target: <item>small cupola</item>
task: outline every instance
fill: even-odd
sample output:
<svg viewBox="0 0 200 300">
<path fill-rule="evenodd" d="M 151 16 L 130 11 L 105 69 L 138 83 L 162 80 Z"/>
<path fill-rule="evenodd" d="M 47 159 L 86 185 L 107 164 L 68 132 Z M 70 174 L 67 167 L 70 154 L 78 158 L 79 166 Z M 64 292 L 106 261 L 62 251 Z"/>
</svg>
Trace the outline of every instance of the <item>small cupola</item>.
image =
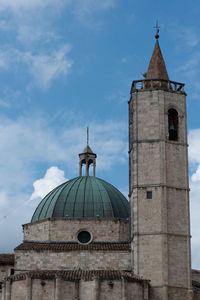
<svg viewBox="0 0 200 300">
<path fill-rule="evenodd" d="M 93 152 L 89 145 L 89 129 L 87 126 L 87 144 L 82 153 L 79 154 L 79 176 L 82 176 L 82 168 L 84 164 L 85 166 L 85 176 L 89 176 L 89 171 L 90 165 L 93 165 L 93 176 L 95 176 L 96 166 L 96 159 L 97 155 L 94 153 Z"/>
</svg>

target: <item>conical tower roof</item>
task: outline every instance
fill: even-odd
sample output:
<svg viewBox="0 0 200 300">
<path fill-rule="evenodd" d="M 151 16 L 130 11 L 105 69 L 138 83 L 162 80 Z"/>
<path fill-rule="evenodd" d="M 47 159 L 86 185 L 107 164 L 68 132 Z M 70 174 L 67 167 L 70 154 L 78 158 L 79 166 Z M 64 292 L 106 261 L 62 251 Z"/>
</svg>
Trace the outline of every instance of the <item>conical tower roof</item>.
<svg viewBox="0 0 200 300">
<path fill-rule="evenodd" d="M 168 74 L 162 54 L 159 44 L 158 40 L 156 38 L 156 41 L 152 56 L 149 65 L 148 70 L 146 75 L 146 79 L 158 79 L 169 80 Z"/>
<path fill-rule="evenodd" d="M 93 154 L 93 152 L 89 145 L 87 144 L 83 151 L 83 153 L 88 153 Z"/>
</svg>

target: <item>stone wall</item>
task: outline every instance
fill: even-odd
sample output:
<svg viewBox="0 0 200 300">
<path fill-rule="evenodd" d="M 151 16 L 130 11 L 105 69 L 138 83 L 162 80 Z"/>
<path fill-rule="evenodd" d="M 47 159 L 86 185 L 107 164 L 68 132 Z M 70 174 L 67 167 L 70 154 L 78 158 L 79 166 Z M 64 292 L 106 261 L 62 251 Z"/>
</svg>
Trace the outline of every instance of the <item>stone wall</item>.
<svg viewBox="0 0 200 300">
<path fill-rule="evenodd" d="M 9 274 L 10 269 L 14 267 L 14 265 L 1 265 L 0 263 L 0 300 L 2 299 L 2 283 L 5 277 L 11 274 Z"/>
<path fill-rule="evenodd" d="M 153 299 L 165 300 L 166 299 L 188 299 L 186 296 L 190 287 L 190 238 L 188 182 L 187 149 L 186 106 L 184 93 L 160 90 L 146 90 L 142 90 L 133 92 L 129 104 L 129 133 L 130 173 L 131 217 L 132 227 L 131 237 L 133 238 L 133 268 L 135 273 L 150 279 L 155 293 Z M 173 141 L 169 140 L 168 110 L 172 108 L 178 111 L 178 141 Z M 152 192 L 149 198 L 147 192 Z M 166 288 L 166 286 L 172 286 L 173 288 Z"/>
<path fill-rule="evenodd" d="M 200 300 L 200 290 L 194 290 L 193 296 L 193 300 Z"/>
<path fill-rule="evenodd" d="M 131 270 L 131 257 L 130 252 L 126 251 L 88 251 L 77 251 L 59 252 L 43 251 L 39 252 L 33 251 L 16 251 L 16 263 L 15 267 L 17 272 L 33 270 L 61 270 L 86 269 L 84 270 L 100 269 Z"/>
<path fill-rule="evenodd" d="M 26 300 L 27 290 L 26 285 L 26 281 L 24 280 L 22 281 L 18 281 L 20 282 L 16 281 L 11 283 L 11 299 L 20 300 Z M 38 299 L 40 299 L 39 297 Z M 42 297 L 41 299 L 43 299 Z M 6 298 L 5 300 L 7 300 Z"/>
<path fill-rule="evenodd" d="M 102 241 L 106 242 L 121 241 L 125 241 L 129 240 L 129 222 L 125 220 L 120 219 L 94 219 L 90 218 L 84 219 L 74 219 L 66 218 L 58 219 L 49 219 L 27 224 L 23 225 L 24 235 L 24 240 L 35 241 L 53 241 L 62 242 L 77 241 L 77 233 L 81 230 L 86 230 L 90 232 L 93 237 L 93 241 Z"/>
<path fill-rule="evenodd" d="M 36 278 L 31 280 L 31 284 L 28 288 L 27 283 L 27 279 L 19 280 L 15 281 L 11 281 L 9 288 L 10 292 L 10 297 L 8 298 L 8 290 L 4 291 L 7 296 L 4 300 L 66 300 L 111 300 L 148 300 L 148 287 L 142 282 L 134 282 L 124 281 L 124 279 L 114 280 L 101 280 L 97 279 L 89 280 L 81 280 L 76 282 L 72 281 L 67 281 L 60 279 L 44 279 Z"/>
<path fill-rule="evenodd" d="M 123 299 L 123 292 L 122 283 L 123 282 L 114 280 L 110 282 L 110 284 L 106 281 L 102 281 L 100 287 L 100 300 L 102 300 L 121 299 L 119 300 Z M 137 299 L 141 299 L 143 298 L 139 298 Z M 130 300 L 132 299 L 131 297 Z M 112 284 L 114 285 L 111 285 Z"/>
<path fill-rule="evenodd" d="M 5 277 L 9 275 L 9 270 L 15 266 L 9 265 L 0 265 L 0 282 L 2 282 Z"/>
<path fill-rule="evenodd" d="M 54 293 L 55 295 L 55 281 L 53 280 L 47 280 L 36 279 L 32 280 L 32 300 L 36 299 L 49 300 L 54 300 L 55 298 Z"/>
<path fill-rule="evenodd" d="M 90 300 L 97 299 L 97 297 L 99 293 L 99 282 L 97 280 L 89 281 L 81 280 L 79 284 L 79 290 L 80 300 L 84 300 L 85 299 Z"/>
<path fill-rule="evenodd" d="M 79 288 L 78 289 L 78 284 L 73 282 L 65 281 L 62 280 L 61 283 L 60 294 L 60 298 L 63 299 L 72 300 L 77 299 L 78 290 Z"/>
</svg>

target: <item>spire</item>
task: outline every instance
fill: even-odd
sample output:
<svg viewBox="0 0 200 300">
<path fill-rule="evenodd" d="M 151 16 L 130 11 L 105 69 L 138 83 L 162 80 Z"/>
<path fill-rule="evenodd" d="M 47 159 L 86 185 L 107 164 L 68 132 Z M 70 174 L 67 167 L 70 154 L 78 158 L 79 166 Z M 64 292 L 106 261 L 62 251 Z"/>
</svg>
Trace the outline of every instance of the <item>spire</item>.
<svg viewBox="0 0 200 300">
<path fill-rule="evenodd" d="M 83 151 L 83 153 L 88 153 L 93 154 L 93 152 L 89 145 L 89 127 L 87 127 L 87 144 Z"/>
<path fill-rule="evenodd" d="M 89 176 L 89 168 L 92 163 L 93 165 L 93 176 L 95 176 L 96 164 L 96 159 L 97 155 L 94 153 L 93 152 L 89 145 L 89 129 L 87 126 L 87 144 L 82 153 L 79 154 L 79 176 L 82 176 L 82 167 L 85 163 L 86 167 L 86 176 Z"/>
<path fill-rule="evenodd" d="M 155 37 L 156 37 L 156 41 L 152 56 L 149 65 L 148 70 L 146 74 L 146 79 L 160 79 L 169 80 L 168 74 L 162 54 L 159 44 L 158 39 L 159 37 L 158 32 Z"/>
</svg>

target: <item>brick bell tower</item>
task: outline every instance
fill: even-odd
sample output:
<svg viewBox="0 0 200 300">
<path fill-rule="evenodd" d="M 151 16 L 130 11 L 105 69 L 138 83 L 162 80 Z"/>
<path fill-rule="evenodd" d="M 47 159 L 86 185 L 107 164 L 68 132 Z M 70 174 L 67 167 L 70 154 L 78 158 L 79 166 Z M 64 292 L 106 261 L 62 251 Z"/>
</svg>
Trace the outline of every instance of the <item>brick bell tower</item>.
<svg viewBox="0 0 200 300">
<path fill-rule="evenodd" d="M 131 221 L 132 256 L 132 265 L 134 273 L 151 280 L 151 299 L 162 300 L 182 300 L 191 299 L 191 280 L 190 231 L 189 202 L 187 137 L 186 102 L 186 94 L 184 90 L 184 84 L 169 80 L 165 64 L 158 41 L 159 36 L 157 31 L 155 45 L 148 69 L 144 80 L 137 80 L 132 82 L 131 94 L 129 104 L 129 135 L 130 193 Z"/>
</svg>

